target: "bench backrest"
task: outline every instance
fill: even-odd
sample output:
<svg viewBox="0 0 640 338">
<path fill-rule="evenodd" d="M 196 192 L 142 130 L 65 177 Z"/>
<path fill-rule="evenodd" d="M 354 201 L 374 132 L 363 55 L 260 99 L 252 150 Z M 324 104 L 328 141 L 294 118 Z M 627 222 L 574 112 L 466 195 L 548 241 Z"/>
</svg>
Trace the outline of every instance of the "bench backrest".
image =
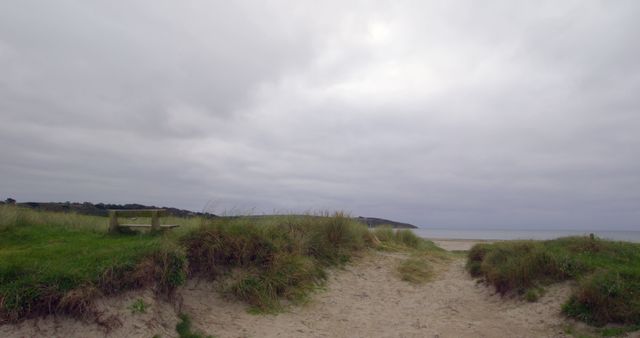
<svg viewBox="0 0 640 338">
<path fill-rule="evenodd" d="M 114 233 L 118 231 L 118 217 L 147 217 L 151 218 L 151 231 L 160 231 L 160 226 L 159 217 L 168 215 L 165 209 L 131 209 L 129 210 L 123 209 L 121 210 L 109 210 L 109 232 Z"/>
<path fill-rule="evenodd" d="M 167 216 L 168 212 L 164 209 L 120 209 L 116 210 L 109 210 L 109 214 L 115 217 L 153 217 L 155 213 L 155 215 L 159 217 Z"/>
</svg>

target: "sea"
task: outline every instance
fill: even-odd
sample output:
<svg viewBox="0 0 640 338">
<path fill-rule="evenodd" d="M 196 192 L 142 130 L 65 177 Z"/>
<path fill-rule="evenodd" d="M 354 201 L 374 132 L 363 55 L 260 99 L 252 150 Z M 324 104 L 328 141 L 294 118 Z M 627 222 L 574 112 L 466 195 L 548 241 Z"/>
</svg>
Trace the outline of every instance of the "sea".
<svg viewBox="0 0 640 338">
<path fill-rule="evenodd" d="M 420 237 L 432 239 L 467 239 L 490 240 L 515 240 L 520 239 L 547 240 L 570 236 L 587 236 L 592 233 L 599 238 L 619 241 L 640 242 L 640 231 L 626 231 L 572 230 L 515 230 L 493 229 L 448 229 L 426 228 L 411 229 Z"/>
</svg>

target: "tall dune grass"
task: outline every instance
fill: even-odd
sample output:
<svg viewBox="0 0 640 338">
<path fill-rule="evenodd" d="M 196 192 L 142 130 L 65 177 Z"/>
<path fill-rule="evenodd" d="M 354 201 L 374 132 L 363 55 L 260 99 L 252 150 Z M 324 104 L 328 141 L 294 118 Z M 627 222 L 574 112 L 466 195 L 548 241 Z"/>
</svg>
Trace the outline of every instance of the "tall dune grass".
<svg viewBox="0 0 640 338">
<path fill-rule="evenodd" d="M 0 205 L 0 230 L 6 229 L 12 227 L 16 227 L 38 225 L 42 225 L 81 229 L 101 232 L 106 231 L 107 227 L 106 217 L 84 215 L 73 213 L 53 212 L 41 211 L 10 205 Z"/>
<path fill-rule="evenodd" d="M 37 225 L 61 227 L 69 229 L 75 229 L 91 231 L 102 233 L 106 232 L 108 228 L 108 218 L 106 217 L 80 214 L 72 212 L 58 212 L 44 211 L 10 205 L 0 205 L 0 230 L 6 229 L 11 227 L 30 226 Z M 200 217 L 190 217 L 186 218 L 180 217 L 169 216 L 160 218 L 161 224 L 178 224 L 181 226 L 170 234 L 183 234 L 200 226 L 204 220 Z M 151 220 L 150 218 L 137 217 L 139 218 L 126 218 L 120 219 L 121 223 L 143 224 L 150 224 Z"/>
<path fill-rule="evenodd" d="M 434 253 L 444 253 L 445 251 L 430 241 L 419 237 L 413 231 L 406 229 L 393 229 L 388 226 L 382 226 L 373 229 L 372 232 L 376 240 L 380 242 L 379 249 L 386 250 L 398 250 L 409 249 Z"/>
</svg>

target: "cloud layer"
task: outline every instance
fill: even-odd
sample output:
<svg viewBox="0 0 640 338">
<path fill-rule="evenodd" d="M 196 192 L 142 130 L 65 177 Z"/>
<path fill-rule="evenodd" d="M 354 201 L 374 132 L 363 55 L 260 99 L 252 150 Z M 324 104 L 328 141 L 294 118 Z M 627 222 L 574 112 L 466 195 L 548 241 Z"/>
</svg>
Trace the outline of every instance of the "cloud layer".
<svg viewBox="0 0 640 338">
<path fill-rule="evenodd" d="M 21 200 L 136 202 L 215 211 L 271 212 L 345 209 L 353 214 L 385 217 L 427 226 L 444 227 L 604 229 L 638 229 L 640 222 L 640 55 L 638 12 L 640 5 L 637 1 L 493 2 L 426 2 L 422 1 L 334 2 L 279 1 L 266 3 L 209 1 L 133 1 L 121 4 L 80 1 L 9 1 L 0 3 L 0 193 Z"/>
</svg>

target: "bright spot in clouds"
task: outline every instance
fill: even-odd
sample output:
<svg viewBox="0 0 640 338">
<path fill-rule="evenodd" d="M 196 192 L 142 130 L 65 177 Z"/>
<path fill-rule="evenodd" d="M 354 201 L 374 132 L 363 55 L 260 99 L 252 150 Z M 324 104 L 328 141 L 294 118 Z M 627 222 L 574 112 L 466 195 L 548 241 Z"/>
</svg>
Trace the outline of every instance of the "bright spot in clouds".
<svg viewBox="0 0 640 338">
<path fill-rule="evenodd" d="M 369 41 L 375 44 L 382 44 L 389 41 L 391 38 L 391 32 L 389 28 L 386 24 L 379 22 L 374 22 L 369 25 Z"/>
</svg>

